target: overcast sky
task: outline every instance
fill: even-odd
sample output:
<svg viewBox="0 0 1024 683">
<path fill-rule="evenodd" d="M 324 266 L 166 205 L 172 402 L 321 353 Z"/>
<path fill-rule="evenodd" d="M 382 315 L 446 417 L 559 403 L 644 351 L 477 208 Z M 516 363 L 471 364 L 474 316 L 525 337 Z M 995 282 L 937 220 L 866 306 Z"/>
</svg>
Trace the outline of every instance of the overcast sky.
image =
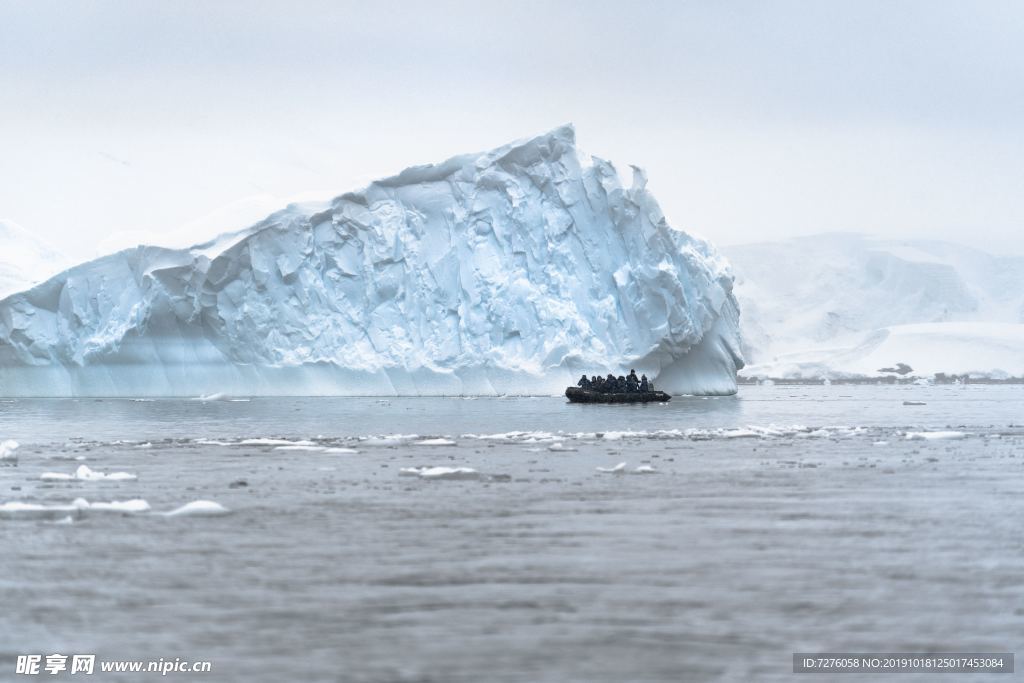
<svg viewBox="0 0 1024 683">
<path fill-rule="evenodd" d="M 581 148 L 618 163 L 642 165 L 671 222 L 725 244 L 836 230 L 969 241 L 988 249 L 1024 253 L 1024 6 L 1011 1 L 687 2 L 506 1 L 429 2 L 189 2 L 0 1 L 0 217 L 15 221 L 76 258 L 91 257 L 122 232 L 158 237 L 226 205 L 262 212 L 280 198 L 303 194 L 328 198 L 408 166 L 489 148 L 573 121 Z"/>
</svg>

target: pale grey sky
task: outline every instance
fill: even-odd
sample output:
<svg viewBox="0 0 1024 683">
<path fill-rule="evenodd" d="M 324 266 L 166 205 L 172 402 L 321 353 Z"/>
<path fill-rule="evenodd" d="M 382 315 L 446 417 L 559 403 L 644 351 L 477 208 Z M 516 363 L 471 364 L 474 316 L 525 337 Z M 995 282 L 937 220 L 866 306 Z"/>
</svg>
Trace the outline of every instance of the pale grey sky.
<svg viewBox="0 0 1024 683">
<path fill-rule="evenodd" d="M 328 198 L 410 165 L 489 148 L 573 121 L 581 148 L 618 163 L 642 165 L 671 222 L 725 244 L 837 229 L 969 241 L 989 250 L 1024 251 L 1024 5 L 1010 1 L 688 2 L 316 2 L 193 2 L 0 0 L 0 216 L 17 222 L 77 258 L 91 257 L 118 232 L 158 236 L 231 203 L 252 207 L 302 193 Z"/>
</svg>

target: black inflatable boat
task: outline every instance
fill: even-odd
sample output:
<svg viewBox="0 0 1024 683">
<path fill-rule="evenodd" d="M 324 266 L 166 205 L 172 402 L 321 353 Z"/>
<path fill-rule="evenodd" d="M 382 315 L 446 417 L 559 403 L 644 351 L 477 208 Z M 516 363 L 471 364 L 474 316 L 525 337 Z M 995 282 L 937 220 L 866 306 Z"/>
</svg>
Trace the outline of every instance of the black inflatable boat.
<svg viewBox="0 0 1024 683">
<path fill-rule="evenodd" d="M 664 392 L 660 391 L 609 393 L 598 392 L 577 387 L 568 387 L 564 393 L 570 402 L 579 403 L 635 403 L 658 402 L 668 402 L 671 397 Z"/>
</svg>

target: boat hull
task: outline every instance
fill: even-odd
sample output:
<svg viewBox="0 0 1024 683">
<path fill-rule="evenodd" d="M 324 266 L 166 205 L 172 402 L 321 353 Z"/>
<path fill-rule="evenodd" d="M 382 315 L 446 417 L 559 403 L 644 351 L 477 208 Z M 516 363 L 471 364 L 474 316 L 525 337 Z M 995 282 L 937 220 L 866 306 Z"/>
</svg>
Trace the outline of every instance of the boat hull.
<svg viewBox="0 0 1024 683">
<path fill-rule="evenodd" d="M 565 394 L 570 402 L 579 403 L 635 403 L 658 402 L 667 402 L 672 397 L 661 391 L 636 392 L 624 393 L 604 393 L 583 389 L 579 387 L 567 387 Z"/>
</svg>

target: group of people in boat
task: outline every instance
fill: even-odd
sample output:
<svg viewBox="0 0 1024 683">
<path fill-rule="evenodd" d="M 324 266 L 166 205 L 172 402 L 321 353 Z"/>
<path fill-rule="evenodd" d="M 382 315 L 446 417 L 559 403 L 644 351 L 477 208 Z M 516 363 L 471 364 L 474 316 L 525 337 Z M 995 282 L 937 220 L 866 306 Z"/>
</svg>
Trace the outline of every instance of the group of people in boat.
<svg viewBox="0 0 1024 683">
<path fill-rule="evenodd" d="M 595 375 L 589 378 L 583 374 L 577 384 L 581 389 L 603 393 L 632 393 L 653 391 L 653 386 L 648 380 L 645 374 L 637 377 L 635 370 L 631 369 L 629 375 L 616 377 L 611 374 L 604 378 Z"/>
</svg>

